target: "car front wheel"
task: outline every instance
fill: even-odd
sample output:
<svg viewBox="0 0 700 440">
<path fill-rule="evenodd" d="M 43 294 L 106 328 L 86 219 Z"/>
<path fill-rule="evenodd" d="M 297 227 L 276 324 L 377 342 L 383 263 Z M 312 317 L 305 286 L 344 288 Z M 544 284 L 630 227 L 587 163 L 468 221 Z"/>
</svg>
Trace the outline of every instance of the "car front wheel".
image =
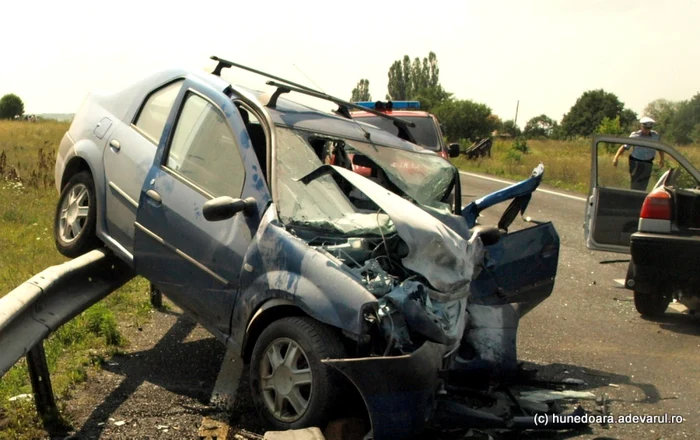
<svg viewBox="0 0 700 440">
<path fill-rule="evenodd" d="M 667 293 L 663 292 L 642 293 L 635 291 L 634 294 L 634 302 L 636 310 L 643 316 L 658 317 L 664 314 L 671 300 L 671 295 Z"/>
<path fill-rule="evenodd" d="M 54 238 L 58 251 L 63 255 L 70 258 L 74 258 L 100 246 L 100 242 L 96 235 L 96 201 L 94 181 L 90 173 L 85 170 L 74 175 L 63 188 L 56 209 L 54 223 Z"/>
<path fill-rule="evenodd" d="M 343 393 L 344 381 L 340 373 L 321 363 L 321 359 L 345 357 L 346 353 L 339 336 L 328 327 L 308 317 L 287 317 L 274 322 L 263 331 L 256 342 L 252 354 L 250 368 L 252 397 L 260 415 L 266 423 L 276 430 L 296 429 L 314 426 L 323 427 L 330 419 Z"/>
</svg>

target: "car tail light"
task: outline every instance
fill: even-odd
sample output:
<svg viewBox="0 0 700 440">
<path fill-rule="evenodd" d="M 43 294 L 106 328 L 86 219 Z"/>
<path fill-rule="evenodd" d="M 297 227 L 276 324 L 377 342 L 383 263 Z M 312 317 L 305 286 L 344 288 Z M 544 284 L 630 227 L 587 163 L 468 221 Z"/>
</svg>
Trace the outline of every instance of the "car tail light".
<svg viewBox="0 0 700 440">
<path fill-rule="evenodd" d="M 667 191 L 662 188 L 652 191 L 645 199 L 641 211 L 640 217 L 646 219 L 650 219 L 671 220 L 672 215 L 671 200 L 671 196 Z"/>
</svg>

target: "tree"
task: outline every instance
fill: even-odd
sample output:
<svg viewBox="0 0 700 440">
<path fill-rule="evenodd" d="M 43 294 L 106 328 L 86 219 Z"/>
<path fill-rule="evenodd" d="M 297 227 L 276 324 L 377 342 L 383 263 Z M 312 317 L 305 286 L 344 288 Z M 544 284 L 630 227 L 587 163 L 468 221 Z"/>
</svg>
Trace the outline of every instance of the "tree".
<svg viewBox="0 0 700 440">
<path fill-rule="evenodd" d="M 351 102 L 366 101 L 372 101 L 371 95 L 369 92 L 369 79 L 361 79 L 357 84 L 357 85 L 352 91 Z"/>
<path fill-rule="evenodd" d="M 388 79 L 386 99 L 395 100 L 417 100 L 421 102 L 421 108 L 428 111 L 451 98 L 452 94 L 445 91 L 439 82 L 439 70 L 436 53 L 430 52 L 428 56 L 421 59 L 417 57 L 411 62 L 410 56 L 406 55 L 401 59 L 393 62 L 388 72 Z"/>
<path fill-rule="evenodd" d="M 400 60 L 396 60 L 391 66 L 388 73 L 388 92 L 387 99 L 400 100 L 407 100 L 411 93 L 411 74 L 410 59 L 408 55 L 404 55 L 403 62 Z"/>
<path fill-rule="evenodd" d="M 671 120 L 667 129 L 667 133 L 671 140 L 679 144 L 688 144 L 694 142 L 700 142 L 700 92 L 691 99 L 680 103 Z"/>
<path fill-rule="evenodd" d="M 500 131 L 502 131 L 503 126 L 503 122 L 500 117 L 494 114 L 490 114 L 488 118 L 489 120 L 489 124 L 493 126 L 493 130 Z"/>
<path fill-rule="evenodd" d="M 585 91 L 577 100 L 568 113 L 562 119 L 562 126 L 564 134 L 568 137 L 572 137 L 581 136 L 586 137 L 591 135 L 598 128 L 605 117 L 612 119 L 619 115 L 620 117 L 620 123 L 622 127 L 628 127 L 633 124 L 637 117 L 633 111 L 624 108 L 624 104 L 619 100 L 617 96 L 602 89 Z"/>
<path fill-rule="evenodd" d="M 496 125 L 497 119 L 494 119 L 490 108 L 484 104 L 475 102 L 468 100 L 451 100 L 442 103 L 434 108 L 433 112 L 440 121 L 444 129 L 444 135 L 453 140 L 464 139 L 468 139 L 472 141 L 490 136 Z"/>
<path fill-rule="evenodd" d="M 665 133 L 669 127 L 674 116 L 681 104 L 681 102 L 675 102 L 660 98 L 662 99 L 657 99 L 649 103 L 644 110 L 644 114 L 656 121 L 656 125 L 655 129 L 661 133 Z"/>
<path fill-rule="evenodd" d="M 520 129 L 513 120 L 508 120 L 503 122 L 502 131 L 503 133 L 507 133 L 511 136 L 516 137 L 521 135 L 521 131 Z"/>
<path fill-rule="evenodd" d="M 628 133 L 639 129 L 638 124 L 638 118 L 636 113 L 630 109 L 625 108 L 621 111 L 620 116 L 620 125 L 623 130 Z"/>
<path fill-rule="evenodd" d="M 523 131 L 523 135 L 527 138 L 549 138 L 552 134 L 553 130 L 557 123 L 544 114 L 532 118 L 527 122 Z"/>
<path fill-rule="evenodd" d="M 17 95 L 13 94 L 5 94 L 0 100 L 0 119 L 13 119 L 17 114 L 21 117 L 24 113 L 24 103 Z"/>
</svg>

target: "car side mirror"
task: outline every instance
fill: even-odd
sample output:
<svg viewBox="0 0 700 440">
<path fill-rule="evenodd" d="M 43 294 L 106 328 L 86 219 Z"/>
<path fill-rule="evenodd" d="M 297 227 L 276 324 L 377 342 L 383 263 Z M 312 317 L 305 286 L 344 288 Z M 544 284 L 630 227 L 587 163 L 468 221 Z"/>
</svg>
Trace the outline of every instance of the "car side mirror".
<svg viewBox="0 0 700 440">
<path fill-rule="evenodd" d="M 472 228 L 472 233 L 477 234 L 481 239 L 484 246 L 491 246 L 495 244 L 500 240 L 502 236 L 506 234 L 506 231 L 496 226 L 479 225 Z"/>
<path fill-rule="evenodd" d="M 202 212 L 206 220 L 211 221 L 218 221 L 230 219 L 239 212 L 243 211 L 247 214 L 253 211 L 257 205 L 255 199 L 251 197 L 244 199 L 237 199 L 227 196 L 220 196 L 205 202 L 202 208 Z"/>
<path fill-rule="evenodd" d="M 458 157 L 460 153 L 460 144 L 458 143 L 453 143 L 449 145 L 449 156 L 452 157 Z"/>
</svg>

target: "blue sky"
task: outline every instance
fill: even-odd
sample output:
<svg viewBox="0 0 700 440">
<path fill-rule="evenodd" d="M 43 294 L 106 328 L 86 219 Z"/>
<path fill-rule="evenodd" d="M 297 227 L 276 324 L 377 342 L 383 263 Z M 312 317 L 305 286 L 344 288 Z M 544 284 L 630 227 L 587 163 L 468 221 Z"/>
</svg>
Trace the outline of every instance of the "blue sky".
<svg viewBox="0 0 700 440">
<path fill-rule="evenodd" d="M 201 1 L 188 3 L 122 0 L 118 2 L 58 1 L 13 2 L 4 6 L 0 38 L 3 44 L 0 72 L 0 95 L 16 93 L 24 100 L 27 113 L 75 112 L 89 90 L 116 90 L 154 69 L 176 64 L 211 69 L 210 55 L 221 56 L 313 87 L 307 76 L 326 92 L 347 99 L 359 78 L 368 78 L 373 99 L 384 98 L 389 64 L 405 55 L 423 57 L 431 50 L 438 55 L 441 84 L 458 98 L 487 103 L 503 120 L 515 117 L 516 101 L 520 101 L 518 123 L 522 127 L 529 118 L 544 113 L 559 121 L 584 91 L 599 88 L 614 93 L 630 108 L 640 114 L 648 102 L 658 98 L 685 100 L 699 92 L 700 50 L 700 2 L 677 0 L 670 2 L 640 0 L 588 1 L 521 0 L 483 1 L 375 1 L 333 2 L 322 1 L 268 2 Z M 264 80 L 251 74 L 228 72 L 224 76 L 233 82 L 264 88 Z M 302 98 L 298 99 L 325 110 L 327 103 Z"/>
</svg>

